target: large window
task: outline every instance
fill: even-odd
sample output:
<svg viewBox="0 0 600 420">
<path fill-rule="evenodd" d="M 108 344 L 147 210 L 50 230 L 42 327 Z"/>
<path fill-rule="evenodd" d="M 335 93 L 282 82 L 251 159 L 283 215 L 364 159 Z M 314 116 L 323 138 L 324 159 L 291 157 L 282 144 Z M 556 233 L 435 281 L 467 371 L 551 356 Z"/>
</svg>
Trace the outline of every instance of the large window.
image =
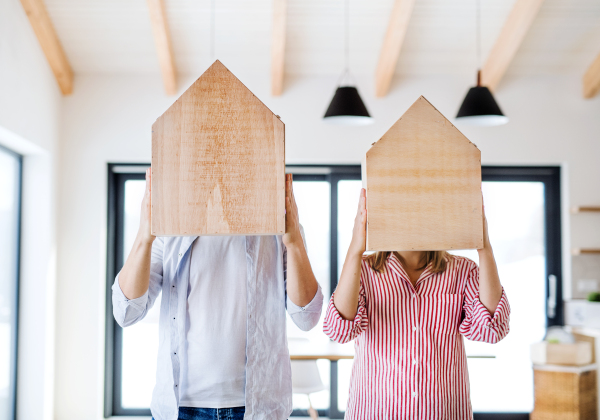
<svg viewBox="0 0 600 420">
<path fill-rule="evenodd" d="M 22 157 L 0 146 L 0 251 L 0 304 L 0 420 L 15 420 L 17 329 L 19 264 L 21 175 L 21 158 Z"/>
<path fill-rule="evenodd" d="M 541 339 L 547 325 L 562 325 L 559 167 L 483 167 L 483 191 L 491 238 L 503 283 L 512 307 L 511 334 L 497 346 L 467 342 L 473 406 L 478 418 L 496 418 L 492 413 L 503 413 L 511 418 L 523 418 L 533 407 L 533 384 L 528 350 L 530 343 Z M 159 301 L 143 321 L 123 330 L 113 321 L 109 288 L 129 251 L 137 230 L 140 205 L 144 189 L 144 166 L 110 165 L 109 170 L 109 261 L 107 323 L 107 415 L 124 415 L 147 414 L 154 382 L 158 334 L 157 330 Z M 336 285 L 350 240 L 361 184 L 359 166 L 288 166 L 287 171 L 294 174 L 294 191 L 305 233 L 309 258 L 327 301 Z M 328 389 L 311 395 L 311 402 L 321 415 L 341 419 L 346 406 L 352 365 L 351 359 L 334 362 L 321 360 L 317 364 L 323 381 Z M 309 332 L 299 331 L 288 317 L 288 338 L 316 342 L 329 339 L 323 334 L 321 324 Z M 301 395 L 294 395 L 294 415 L 306 415 L 307 399 Z M 546 304 L 556 302 L 554 313 L 547 313 Z M 473 251 L 460 252 L 477 261 L 477 253 Z M 556 283 L 556 288 L 548 288 L 549 278 Z M 550 296 L 548 290 L 556 290 L 557 296 Z"/>
</svg>

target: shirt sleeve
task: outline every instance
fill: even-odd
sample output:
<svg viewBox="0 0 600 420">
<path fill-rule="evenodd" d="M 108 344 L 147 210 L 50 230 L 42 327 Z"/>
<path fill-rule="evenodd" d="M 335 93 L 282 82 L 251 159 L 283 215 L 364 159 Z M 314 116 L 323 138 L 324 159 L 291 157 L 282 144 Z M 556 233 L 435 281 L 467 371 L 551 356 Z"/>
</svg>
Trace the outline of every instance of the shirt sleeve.
<svg viewBox="0 0 600 420">
<path fill-rule="evenodd" d="M 323 328 L 325 334 L 333 340 L 339 343 L 346 343 L 354 339 L 364 331 L 368 326 L 368 316 L 366 294 L 363 286 L 364 266 L 364 262 L 361 272 L 361 283 L 359 293 L 358 306 L 357 313 L 353 320 L 348 320 L 343 318 L 337 309 L 334 303 L 335 291 L 332 295 L 326 313 Z"/>
<path fill-rule="evenodd" d="M 460 333 L 469 340 L 491 343 L 496 343 L 503 339 L 509 332 L 510 306 L 504 288 L 502 291 L 502 295 L 494 313 L 490 314 L 488 310 L 481 302 L 479 298 L 479 268 L 475 267 L 470 271 L 465 293 L 465 299 L 463 308 L 464 316 L 459 329 Z"/>
<path fill-rule="evenodd" d="M 318 290 L 310 303 L 303 307 L 299 307 L 290 300 L 289 295 L 287 298 L 287 310 L 294 323 L 303 331 L 308 331 L 317 325 L 322 312 L 323 302 L 323 296 L 321 286 L 318 284 Z"/>
<path fill-rule="evenodd" d="M 163 238 L 156 238 L 152 246 L 149 287 L 145 294 L 135 299 L 127 299 L 120 287 L 119 280 L 120 272 L 116 277 L 112 289 L 113 315 L 118 324 L 122 327 L 126 327 L 134 324 L 143 319 L 147 313 L 153 306 L 162 289 L 163 273 Z"/>
</svg>

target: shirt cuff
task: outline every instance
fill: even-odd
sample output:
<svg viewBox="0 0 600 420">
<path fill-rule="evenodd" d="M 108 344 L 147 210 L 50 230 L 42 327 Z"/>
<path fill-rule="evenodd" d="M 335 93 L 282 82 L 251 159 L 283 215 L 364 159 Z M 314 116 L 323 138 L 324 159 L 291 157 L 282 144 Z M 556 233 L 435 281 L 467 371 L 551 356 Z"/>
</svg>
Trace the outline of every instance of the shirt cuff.
<svg viewBox="0 0 600 420">
<path fill-rule="evenodd" d="M 303 307 L 301 307 L 293 303 L 289 297 L 288 293 L 287 300 L 287 310 L 290 315 L 298 313 L 305 313 L 316 312 L 321 313 L 323 301 L 323 297 L 320 284 L 313 298 L 308 304 Z"/>
<path fill-rule="evenodd" d="M 365 320 L 366 310 L 364 306 L 359 305 L 354 320 L 348 320 L 343 318 L 337 309 L 334 302 L 334 295 L 331 296 L 324 323 L 324 331 L 329 337 L 335 341 L 345 343 L 355 338 L 358 333 L 360 333 L 363 328 L 363 321 Z"/>
<path fill-rule="evenodd" d="M 141 296 L 137 298 L 133 299 L 128 299 L 124 294 L 120 287 L 119 280 L 119 275 L 117 275 L 115 281 L 112 288 L 113 292 L 113 297 L 118 301 L 126 304 L 126 306 L 132 306 L 141 311 L 145 309 L 148 300 L 149 290 L 148 290 Z"/>
<path fill-rule="evenodd" d="M 479 298 L 474 301 L 474 313 L 482 314 L 482 317 L 485 318 L 485 322 L 486 328 L 495 329 L 503 326 L 509 322 L 510 308 L 504 289 L 502 289 L 502 296 L 492 316 L 488 310 L 482 303 Z"/>
</svg>

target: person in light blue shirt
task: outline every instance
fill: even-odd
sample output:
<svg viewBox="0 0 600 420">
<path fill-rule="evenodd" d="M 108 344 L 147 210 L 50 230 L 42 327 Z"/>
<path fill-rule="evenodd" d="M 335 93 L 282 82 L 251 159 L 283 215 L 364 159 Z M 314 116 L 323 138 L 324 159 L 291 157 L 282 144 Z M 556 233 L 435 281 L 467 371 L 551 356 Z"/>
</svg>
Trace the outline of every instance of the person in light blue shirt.
<svg viewBox="0 0 600 420">
<path fill-rule="evenodd" d="M 116 321 L 124 328 L 142 320 L 161 292 L 157 373 L 151 406 L 153 418 L 157 420 L 258 419 L 278 420 L 288 418 L 292 410 L 291 368 L 287 345 L 285 309 L 299 328 L 308 331 L 317 324 L 322 310 L 323 296 L 309 262 L 293 193 L 291 175 L 286 175 L 286 233 L 281 236 L 214 236 L 157 238 L 150 233 L 150 212 L 151 206 L 150 169 L 146 173 L 146 190 L 142 205 L 139 231 L 125 265 L 116 278 L 112 288 L 113 311 Z"/>
</svg>

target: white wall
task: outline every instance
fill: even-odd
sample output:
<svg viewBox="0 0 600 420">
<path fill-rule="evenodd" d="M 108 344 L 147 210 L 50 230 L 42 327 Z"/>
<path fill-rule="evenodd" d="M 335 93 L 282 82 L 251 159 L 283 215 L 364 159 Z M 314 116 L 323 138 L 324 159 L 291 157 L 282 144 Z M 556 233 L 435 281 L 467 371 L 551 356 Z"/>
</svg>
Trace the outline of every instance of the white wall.
<svg viewBox="0 0 600 420">
<path fill-rule="evenodd" d="M 23 194 L 19 326 L 17 410 L 19 420 L 39 419 L 50 420 L 53 416 L 54 388 L 54 306 L 56 249 L 55 234 L 55 175 L 60 103 L 60 96 L 56 83 L 19 1 L 0 1 L 0 101 L 0 143 L 23 155 Z"/>
<path fill-rule="evenodd" d="M 150 125 L 175 99 L 164 97 L 160 76 L 114 76 L 86 75 L 78 78 L 74 94 L 64 100 L 61 124 L 61 150 L 57 299 L 56 416 L 58 420 L 100 419 L 102 415 L 103 391 L 107 166 L 107 162 L 150 162 Z M 563 190 L 565 205 L 600 203 L 600 163 L 600 98 L 585 102 L 580 95 L 579 77 L 540 77 L 505 81 L 497 95 L 497 100 L 511 120 L 507 126 L 491 128 L 464 128 L 463 132 L 481 149 L 483 164 L 562 164 L 565 172 Z M 449 118 L 455 114 L 472 80 L 468 77 L 417 77 L 397 81 L 391 94 L 383 99 L 373 99 L 371 78 L 358 78 L 360 89 L 377 124 L 361 128 L 334 127 L 323 124 L 321 118 L 334 90 L 336 77 L 300 78 L 288 81 L 285 94 L 278 98 L 269 97 L 266 77 L 241 76 L 242 81 L 286 123 L 286 159 L 288 163 L 360 163 L 363 154 L 410 105 L 421 93 Z M 596 238 L 586 221 L 573 220 L 564 212 L 565 256 L 570 246 L 591 245 Z M 181 84 L 185 87 L 193 81 L 188 77 Z M 600 220 L 592 227 L 600 233 Z M 567 266 L 565 278 L 569 281 Z"/>
</svg>

